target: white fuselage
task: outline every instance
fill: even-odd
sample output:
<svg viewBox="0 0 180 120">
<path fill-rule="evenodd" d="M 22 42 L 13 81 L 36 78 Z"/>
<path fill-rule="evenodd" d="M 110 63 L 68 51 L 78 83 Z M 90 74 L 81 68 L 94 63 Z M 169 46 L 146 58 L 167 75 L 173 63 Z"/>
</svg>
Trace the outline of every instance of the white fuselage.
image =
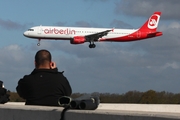
<svg viewBox="0 0 180 120">
<path fill-rule="evenodd" d="M 94 28 L 76 27 L 63 27 L 45 26 L 36 26 L 31 28 L 27 30 L 29 31 L 24 32 L 24 35 L 31 38 L 48 39 L 71 39 L 75 36 L 84 36 L 93 34 L 101 32 L 107 30 L 112 30 L 105 36 L 99 39 L 108 39 L 120 37 L 126 36 L 131 34 L 137 31 L 139 29 L 119 29 L 101 28 Z"/>
<path fill-rule="evenodd" d="M 35 38 L 39 40 L 39 43 L 36 45 L 40 45 L 40 40 L 43 39 L 65 40 L 70 40 L 70 43 L 73 44 L 81 44 L 85 42 L 89 42 L 90 43 L 89 47 L 91 48 L 95 48 L 95 46 L 94 42 L 103 41 L 122 42 L 127 42 L 141 40 L 154 37 L 160 36 L 164 33 L 156 31 L 157 29 L 160 18 L 161 12 L 156 11 L 153 15 L 151 15 L 147 20 L 140 28 L 136 29 L 120 29 L 100 28 L 96 28 L 76 27 L 70 27 L 50 26 L 38 26 L 28 29 L 28 31 L 24 32 L 24 36 L 31 38 Z"/>
</svg>

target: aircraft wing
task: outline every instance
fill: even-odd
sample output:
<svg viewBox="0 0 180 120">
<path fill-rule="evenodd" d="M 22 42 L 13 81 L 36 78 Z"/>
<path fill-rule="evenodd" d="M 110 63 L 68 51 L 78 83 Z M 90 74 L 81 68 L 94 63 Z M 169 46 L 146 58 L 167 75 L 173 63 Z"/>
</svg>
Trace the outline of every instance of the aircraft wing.
<svg viewBox="0 0 180 120">
<path fill-rule="evenodd" d="M 105 30 L 107 31 L 98 32 L 93 34 L 87 35 L 85 36 L 86 40 L 86 41 L 91 42 L 98 41 L 98 39 L 103 37 L 104 36 L 105 36 L 111 31 L 113 30 Z"/>
</svg>

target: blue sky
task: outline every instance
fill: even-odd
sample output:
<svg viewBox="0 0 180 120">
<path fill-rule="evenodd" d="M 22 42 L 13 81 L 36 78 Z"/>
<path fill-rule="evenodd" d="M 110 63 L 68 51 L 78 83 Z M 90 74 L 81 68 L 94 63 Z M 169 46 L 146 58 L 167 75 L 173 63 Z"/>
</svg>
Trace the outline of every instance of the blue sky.
<svg viewBox="0 0 180 120">
<path fill-rule="evenodd" d="M 21 0 L 14 1 L 6 0 L 2 0 L 2 4 L 0 4 L 0 38 L 1 42 L 0 47 L 0 80 L 4 81 L 5 87 L 11 91 L 15 91 L 18 80 L 26 74 L 29 74 L 34 68 L 34 54 L 40 49 L 47 49 L 53 54 L 53 59 L 57 64 L 59 71 L 65 71 L 64 75 L 68 78 L 74 92 L 86 93 L 96 92 L 107 93 L 124 93 L 132 90 L 145 91 L 152 89 L 152 90 L 179 93 L 180 75 L 179 73 L 180 69 L 180 33 L 180 15 L 176 11 L 180 11 L 180 1 L 178 0 L 169 1 L 159 0 L 158 1 L 154 0 L 149 1 L 145 0 L 137 0 L 132 2 L 131 0 L 78 0 L 74 1 L 68 0 L 67 1 L 59 0 L 48 1 L 50 0 L 38 1 L 32 0 L 28 2 L 25 2 Z M 69 41 L 41 41 L 41 46 L 37 46 L 37 40 L 24 37 L 22 33 L 32 26 L 45 25 L 72 26 L 114 28 L 138 28 L 149 18 L 154 11 L 162 11 L 162 16 L 159 25 L 158 30 L 163 32 L 163 36 L 156 38 L 149 39 L 141 41 L 126 43 L 113 43 L 109 42 L 105 43 L 96 43 L 97 47 L 93 49 L 88 48 L 89 43 L 78 45 L 71 45 Z"/>
</svg>

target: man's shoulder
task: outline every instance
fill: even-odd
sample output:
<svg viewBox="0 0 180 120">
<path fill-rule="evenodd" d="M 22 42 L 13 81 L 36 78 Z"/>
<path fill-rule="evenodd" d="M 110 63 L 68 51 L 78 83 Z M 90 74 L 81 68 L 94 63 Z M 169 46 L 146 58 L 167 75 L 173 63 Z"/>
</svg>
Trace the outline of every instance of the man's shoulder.
<svg viewBox="0 0 180 120">
<path fill-rule="evenodd" d="M 33 76 L 29 74 L 30 75 L 24 75 L 23 78 L 20 79 L 21 82 L 23 79 L 23 81 L 28 80 Z"/>
<path fill-rule="evenodd" d="M 26 81 L 34 79 L 39 78 L 39 75 L 50 77 L 54 78 L 52 79 L 57 79 L 62 78 L 60 79 L 65 78 L 67 78 L 63 75 L 64 71 L 60 72 L 56 69 L 43 69 L 45 70 L 41 69 L 35 69 L 28 75 L 24 75 L 23 78 L 19 79 L 22 80 L 28 80 Z"/>
<path fill-rule="evenodd" d="M 32 75 L 40 73 L 40 74 L 45 73 L 43 74 L 50 73 L 56 73 L 54 74 L 61 73 L 62 74 L 64 72 L 58 72 L 58 69 L 56 68 L 52 69 L 35 69 L 32 71 L 30 75 Z"/>
</svg>

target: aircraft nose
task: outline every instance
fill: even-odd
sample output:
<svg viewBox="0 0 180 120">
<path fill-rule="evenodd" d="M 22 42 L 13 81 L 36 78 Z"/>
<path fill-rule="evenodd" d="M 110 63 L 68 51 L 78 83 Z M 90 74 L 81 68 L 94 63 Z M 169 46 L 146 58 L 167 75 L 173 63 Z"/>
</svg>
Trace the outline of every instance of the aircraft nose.
<svg viewBox="0 0 180 120">
<path fill-rule="evenodd" d="M 29 35 L 27 31 L 26 31 L 22 34 L 27 37 Z"/>
</svg>

